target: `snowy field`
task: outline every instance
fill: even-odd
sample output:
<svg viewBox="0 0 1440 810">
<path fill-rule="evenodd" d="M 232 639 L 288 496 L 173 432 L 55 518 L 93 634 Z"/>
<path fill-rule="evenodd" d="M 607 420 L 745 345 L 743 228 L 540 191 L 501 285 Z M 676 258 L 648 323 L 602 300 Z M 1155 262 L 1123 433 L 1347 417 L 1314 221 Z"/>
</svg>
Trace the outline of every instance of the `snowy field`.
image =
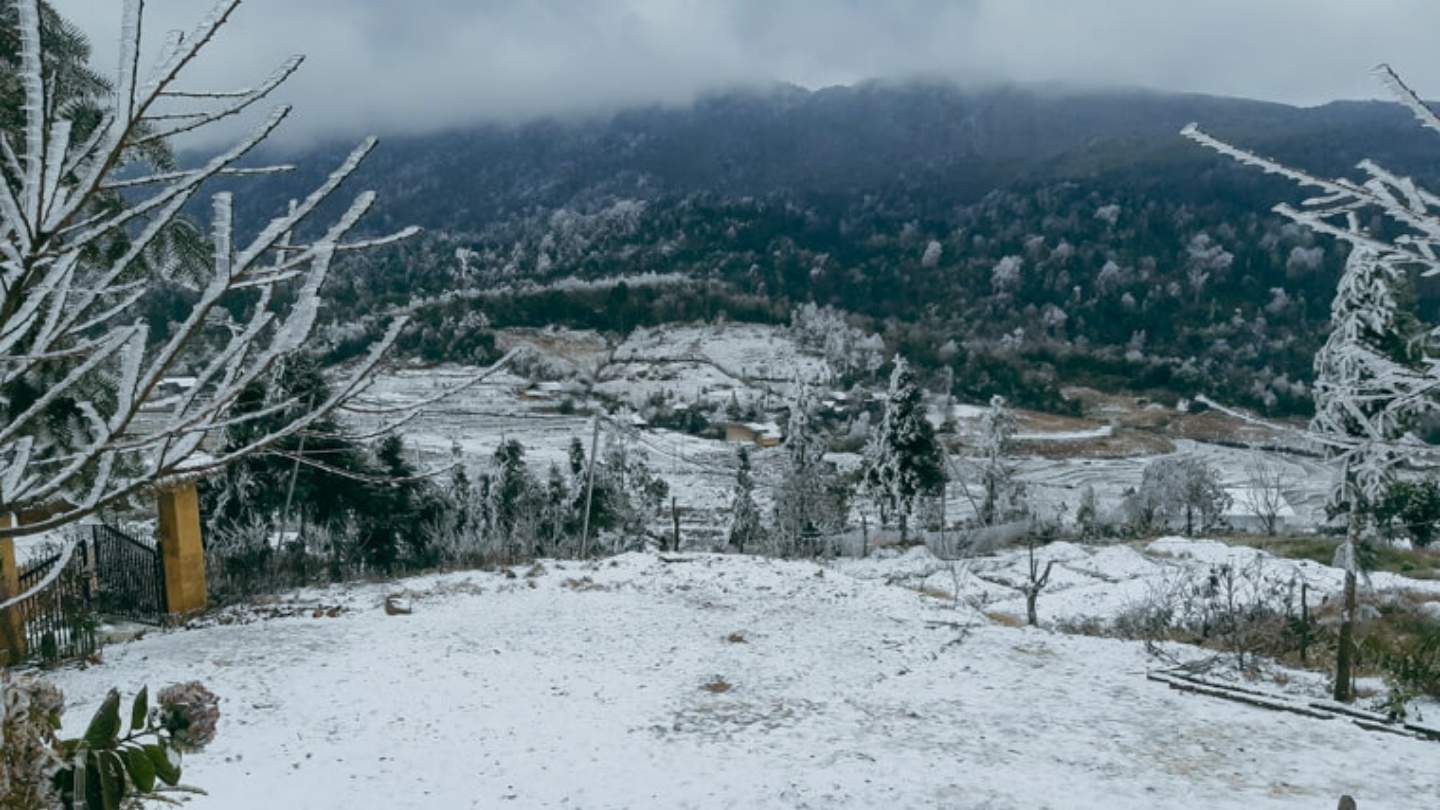
<svg viewBox="0 0 1440 810">
<path fill-rule="evenodd" d="M 78 728 L 106 690 L 198 678 L 224 697 L 221 734 L 211 749 L 186 762 L 186 779 L 209 790 L 196 809 L 266 806 L 290 808 L 957 808 L 1089 810 L 1124 808 L 1332 808 L 1341 793 L 1355 794 L 1362 808 L 1433 810 L 1440 795 L 1440 745 L 1174 691 L 1144 676 L 1156 664 L 1137 643 L 1005 627 L 963 603 L 920 593 L 909 579 L 942 564 L 921 552 L 822 565 L 733 556 L 693 555 L 674 563 L 643 553 L 587 565 L 551 562 L 529 573 L 464 573 L 302 592 L 258 608 L 106 649 L 103 666 L 57 673 L 74 705 L 68 721 Z M 1041 602 L 1042 615 L 1109 614 L 1162 571 L 1197 570 L 1227 553 L 1252 554 L 1203 541 L 1161 540 L 1148 548 L 1053 546 L 1063 569 Z M 996 581 L 1021 560 L 1011 552 L 976 564 L 964 588 L 998 590 L 987 610 L 1014 609 Z M 413 600 L 413 615 L 386 616 L 383 599 L 405 589 Z M 1334 572 L 1315 565 L 1307 571 L 1322 586 Z M 1375 586 L 1401 590 L 1415 583 L 1392 578 Z"/>
</svg>

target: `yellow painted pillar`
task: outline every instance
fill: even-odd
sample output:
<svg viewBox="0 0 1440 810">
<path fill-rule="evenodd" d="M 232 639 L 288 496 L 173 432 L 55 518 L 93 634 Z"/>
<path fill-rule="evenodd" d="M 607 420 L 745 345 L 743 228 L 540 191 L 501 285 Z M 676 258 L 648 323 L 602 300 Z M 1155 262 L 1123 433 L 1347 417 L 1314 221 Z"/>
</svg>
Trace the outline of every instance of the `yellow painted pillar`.
<svg viewBox="0 0 1440 810">
<path fill-rule="evenodd" d="M 159 518 L 159 541 L 164 573 L 164 584 L 168 610 L 171 615 L 183 616 L 203 610 L 207 603 L 207 590 L 198 496 L 195 483 L 188 482 L 160 492 L 158 496 Z"/>
<path fill-rule="evenodd" d="M 16 663 L 25 657 L 26 647 L 23 629 L 23 618 L 18 606 L 0 611 L 0 661 L 7 664 Z M 0 602 L 20 593 L 19 578 L 13 538 L 7 535 L 0 535 Z M 13 526 L 10 514 L 0 514 L 0 531 Z"/>
</svg>

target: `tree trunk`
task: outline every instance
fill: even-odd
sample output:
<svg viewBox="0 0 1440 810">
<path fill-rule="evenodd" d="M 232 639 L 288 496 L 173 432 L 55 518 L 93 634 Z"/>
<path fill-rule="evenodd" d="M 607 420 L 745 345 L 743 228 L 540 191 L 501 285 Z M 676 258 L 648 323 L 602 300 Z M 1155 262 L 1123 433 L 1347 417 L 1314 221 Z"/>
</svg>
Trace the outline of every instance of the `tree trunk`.
<svg viewBox="0 0 1440 810">
<path fill-rule="evenodd" d="M 1037 608 L 1038 590 L 1032 589 L 1026 591 L 1027 622 L 1029 626 L 1038 626 L 1038 617 Z"/>
<path fill-rule="evenodd" d="M 1347 571 L 1345 577 L 1344 598 L 1337 653 L 1334 693 L 1334 699 L 1339 702 L 1350 702 L 1354 700 L 1353 687 L 1353 663 L 1354 629 L 1356 606 L 1356 575 L 1351 571 Z"/>
<path fill-rule="evenodd" d="M 1346 543 L 1351 546 L 1351 559 L 1346 560 L 1346 572 L 1344 586 L 1344 598 L 1337 651 L 1334 691 L 1334 699 L 1338 702 L 1350 702 L 1354 700 L 1353 679 L 1354 626 L 1357 603 L 1357 588 L 1354 557 L 1354 546 L 1359 536 L 1360 515 L 1352 497 Z"/>
<path fill-rule="evenodd" d="M 900 527 L 900 545 L 903 548 L 908 546 L 908 512 L 902 510 L 899 517 Z"/>
</svg>

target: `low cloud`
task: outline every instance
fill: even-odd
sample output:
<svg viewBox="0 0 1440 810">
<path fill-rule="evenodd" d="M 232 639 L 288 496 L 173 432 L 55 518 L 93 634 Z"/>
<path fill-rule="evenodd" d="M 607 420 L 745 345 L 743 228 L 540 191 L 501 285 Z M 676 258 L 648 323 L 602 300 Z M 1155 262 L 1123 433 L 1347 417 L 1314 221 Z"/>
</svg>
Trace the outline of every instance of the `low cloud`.
<svg viewBox="0 0 1440 810">
<path fill-rule="evenodd" d="M 1418 86 L 1440 96 L 1440 53 L 1430 40 L 1440 24 L 1440 5 L 1430 0 L 1047 0 L 734 0 L 246 0 L 192 74 L 194 82 L 224 87 L 252 84 L 291 53 L 306 53 L 308 63 L 277 97 L 298 107 L 284 137 L 299 139 L 363 132 L 419 132 L 473 122 L 594 113 L 634 104 L 683 103 L 710 89 L 780 80 L 815 87 L 877 77 L 946 77 L 968 82 L 1060 80 L 1089 85 L 1120 84 L 1313 104 L 1339 97 L 1379 96 L 1368 69 L 1389 60 Z M 57 9 L 90 32 L 100 65 L 114 65 L 119 3 L 92 0 L 54 0 Z M 191 27 L 206 4 L 192 0 L 150 0 L 147 32 Z"/>
</svg>

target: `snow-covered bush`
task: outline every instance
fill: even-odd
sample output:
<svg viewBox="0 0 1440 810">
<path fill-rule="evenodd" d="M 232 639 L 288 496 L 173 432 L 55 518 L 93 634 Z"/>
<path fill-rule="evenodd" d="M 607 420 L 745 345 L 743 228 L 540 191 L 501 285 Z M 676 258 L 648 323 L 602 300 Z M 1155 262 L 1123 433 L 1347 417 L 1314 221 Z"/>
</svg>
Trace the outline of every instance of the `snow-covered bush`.
<svg viewBox="0 0 1440 810">
<path fill-rule="evenodd" d="M 1153 585 L 1143 597 L 1115 617 L 1107 633 L 1123 638 L 1153 641 L 1178 641 L 1212 648 L 1231 655 L 1238 669 L 1252 669 L 1257 665 L 1256 656 L 1279 658 L 1300 655 L 1319 633 L 1303 604 L 1302 583 L 1298 576 L 1266 565 L 1264 556 L 1258 553 L 1250 560 L 1224 562 L 1200 569 L 1186 569 Z"/>
</svg>

